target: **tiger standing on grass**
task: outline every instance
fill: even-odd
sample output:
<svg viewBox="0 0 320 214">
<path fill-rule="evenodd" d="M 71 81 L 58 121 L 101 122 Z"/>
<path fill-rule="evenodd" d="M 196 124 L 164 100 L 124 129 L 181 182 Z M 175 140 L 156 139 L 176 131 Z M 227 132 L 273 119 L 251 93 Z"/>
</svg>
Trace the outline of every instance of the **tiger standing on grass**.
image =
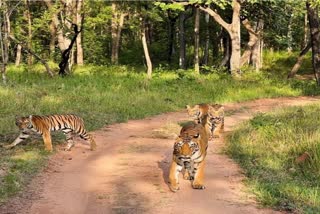
<svg viewBox="0 0 320 214">
<path fill-rule="evenodd" d="M 4 147 L 9 149 L 15 146 L 30 136 L 30 132 L 33 131 L 37 133 L 42 135 L 46 151 L 52 151 L 51 131 L 56 131 L 61 130 L 66 136 L 67 148 L 66 146 L 65 150 L 70 150 L 74 146 L 73 135 L 77 134 L 83 139 L 90 143 L 90 150 L 96 150 L 96 144 L 92 136 L 86 132 L 83 119 L 81 117 L 71 114 L 67 114 L 63 115 L 48 115 L 44 116 L 32 115 L 25 117 L 16 117 L 16 124 L 21 131 L 20 135 L 15 139 L 13 143 Z"/>
<path fill-rule="evenodd" d="M 204 172 L 205 158 L 207 153 L 208 141 L 208 136 L 203 126 L 200 124 L 191 123 L 184 126 L 182 128 L 179 136 L 176 140 L 174 144 L 173 159 L 170 167 L 169 178 L 169 186 L 172 192 L 176 192 L 179 188 L 179 174 L 184 168 L 185 172 L 184 179 L 191 180 L 192 182 L 192 187 L 195 189 L 205 189 L 204 182 Z"/>
</svg>

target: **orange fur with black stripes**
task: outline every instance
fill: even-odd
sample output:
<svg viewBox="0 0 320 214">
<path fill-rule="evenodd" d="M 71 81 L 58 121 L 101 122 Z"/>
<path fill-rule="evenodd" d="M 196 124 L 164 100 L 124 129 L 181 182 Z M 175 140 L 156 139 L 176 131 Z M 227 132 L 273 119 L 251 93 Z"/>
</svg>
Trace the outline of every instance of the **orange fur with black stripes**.
<svg viewBox="0 0 320 214">
<path fill-rule="evenodd" d="M 221 134 L 224 130 L 224 108 L 222 105 L 218 104 L 213 104 L 215 105 L 210 105 L 208 109 L 207 122 L 208 126 L 211 130 L 211 136 L 214 138 L 219 138 Z"/>
<path fill-rule="evenodd" d="M 92 136 L 86 132 L 83 119 L 81 117 L 71 114 L 67 114 L 63 115 L 46 115 L 44 116 L 32 115 L 25 117 L 16 117 L 16 124 L 20 130 L 20 135 L 16 138 L 14 142 L 4 147 L 11 148 L 15 146 L 30 136 L 30 132 L 32 131 L 42 135 L 46 151 L 52 151 L 51 131 L 56 131 L 61 130 L 66 136 L 67 145 L 66 150 L 70 150 L 74 146 L 73 137 L 74 134 L 77 134 L 83 139 L 90 143 L 91 150 L 95 150 L 96 144 Z"/>
<path fill-rule="evenodd" d="M 186 125 L 181 129 L 179 137 L 176 140 L 174 144 L 173 159 L 170 168 L 169 177 L 170 189 L 175 193 L 179 188 L 179 173 L 184 169 L 186 172 L 184 176 L 185 179 L 191 180 L 193 189 L 204 189 L 204 172 L 205 158 L 207 153 L 208 141 L 208 136 L 206 132 L 204 127 L 200 124 L 191 123 Z"/>
</svg>

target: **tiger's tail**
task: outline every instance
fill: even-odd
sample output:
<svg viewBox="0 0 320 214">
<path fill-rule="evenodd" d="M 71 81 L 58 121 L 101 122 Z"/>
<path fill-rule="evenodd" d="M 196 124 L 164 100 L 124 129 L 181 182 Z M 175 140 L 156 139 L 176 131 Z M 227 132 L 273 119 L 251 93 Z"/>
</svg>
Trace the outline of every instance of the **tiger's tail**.
<svg viewBox="0 0 320 214">
<path fill-rule="evenodd" d="M 96 151 L 96 143 L 92 135 L 87 133 L 85 130 L 84 132 L 80 134 L 80 137 L 90 143 L 90 150 L 94 151 L 95 149 Z"/>
</svg>

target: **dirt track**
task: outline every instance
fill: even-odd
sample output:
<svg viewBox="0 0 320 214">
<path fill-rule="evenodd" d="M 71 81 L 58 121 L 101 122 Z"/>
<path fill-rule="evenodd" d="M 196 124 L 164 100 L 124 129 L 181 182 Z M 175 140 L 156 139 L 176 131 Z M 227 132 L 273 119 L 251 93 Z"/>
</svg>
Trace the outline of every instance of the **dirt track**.
<svg viewBox="0 0 320 214">
<path fill-rule="evenodd" d="M 0 213 L 15 213 L 50 214 L 115 213 L 163 213 L 167 214 L 180 212 L 186 214 L 193 213 L 198 214 L 211 213 L 276 213 L 275 211 L 266 209 L 259 209 L 253 197 L 244 192 L 244 187 L 241 182 L 243 178 L 240 168 L 230 159 L 221 153 L 223 146 L 223 138 L 209 143 L 208 154 L 206 159 L 205 182 L 206 190 L 196 190 L 192 189 L 189 181 L 183 180 L 181 175 L 180 190 L 176 193 L 171 193 L 167 185 L 168 169 L 171 159 L 173 143 L 173 139 L 179 128 L 177 123 L 188 120 L 186 112 L 177 112 L 164 114 L 146 119 L 130 121 L 126 123 L 111 125 L 93 133 L 98 145 L 98 150 L 94 152 L 88 150 L 89 146 L 79 142 L 71 152 L 59 152 L 50 158 L 49 166 L 38 176 L 33 180 L 25 192 L 14 198 L 0 208 Z M 225 129 L 228 133 L 239 123 L 252 117 L 254 113 L 269 111 L 277 107 L 292 105 L 301 105 L 318 102 L 320 98 L 304 97 L 294 98 L 263 99 L 250 102 L 235 104 L 225 104 L 226 114 Z"/>
</svg>

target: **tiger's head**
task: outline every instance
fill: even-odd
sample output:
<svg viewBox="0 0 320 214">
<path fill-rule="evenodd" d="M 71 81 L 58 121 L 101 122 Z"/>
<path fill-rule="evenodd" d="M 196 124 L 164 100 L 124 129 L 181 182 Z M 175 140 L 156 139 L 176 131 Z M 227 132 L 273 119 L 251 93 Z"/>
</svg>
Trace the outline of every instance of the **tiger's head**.
<svg viewBox="0 0 320 214">
<path fill-rule="evenodd" d="M 206 137 L 203 126 L 199 124 L 192 123 L 186 125 L 181 129 L 179 137 L 175 141 L 173 154 L 174 154 L 177 163 L 180 163 L 180 165 L 185 165 L 190 163 L 194 157 L 198 157 L 201 151 L 200 151 L 203 143 L 202 143 L 206 138 Z"/>
<path fill-rule="evenodd" d="M 189 117 L 193 119 L 196 123 L 201 123 L 201 121 L 207 114 L 209 105 L 205 104 L 198 104 L 192 107 L 191 107 L 188 105 L 186 105 L 187 110 Z"/>
<path fill-rule="evenodd" d="M 22 130 L 26 130 L 30 128 L 31 124 L 31 116 L 21 117 L 16 116 L 15 121 L 16 127 L 17 125 L 19 129 Z"/>
<path fill-rule="evenodd" d="M 224 107 L 222 105 L 218 104 L 213 104 L 215 105 L 210 105 L 208 109 L 208 114 L 207 121 L 211 126 L 211 130 L 213 131 L 215 127 L 216 127 L 223 122 L 224 114 Z"/>
</svg>

